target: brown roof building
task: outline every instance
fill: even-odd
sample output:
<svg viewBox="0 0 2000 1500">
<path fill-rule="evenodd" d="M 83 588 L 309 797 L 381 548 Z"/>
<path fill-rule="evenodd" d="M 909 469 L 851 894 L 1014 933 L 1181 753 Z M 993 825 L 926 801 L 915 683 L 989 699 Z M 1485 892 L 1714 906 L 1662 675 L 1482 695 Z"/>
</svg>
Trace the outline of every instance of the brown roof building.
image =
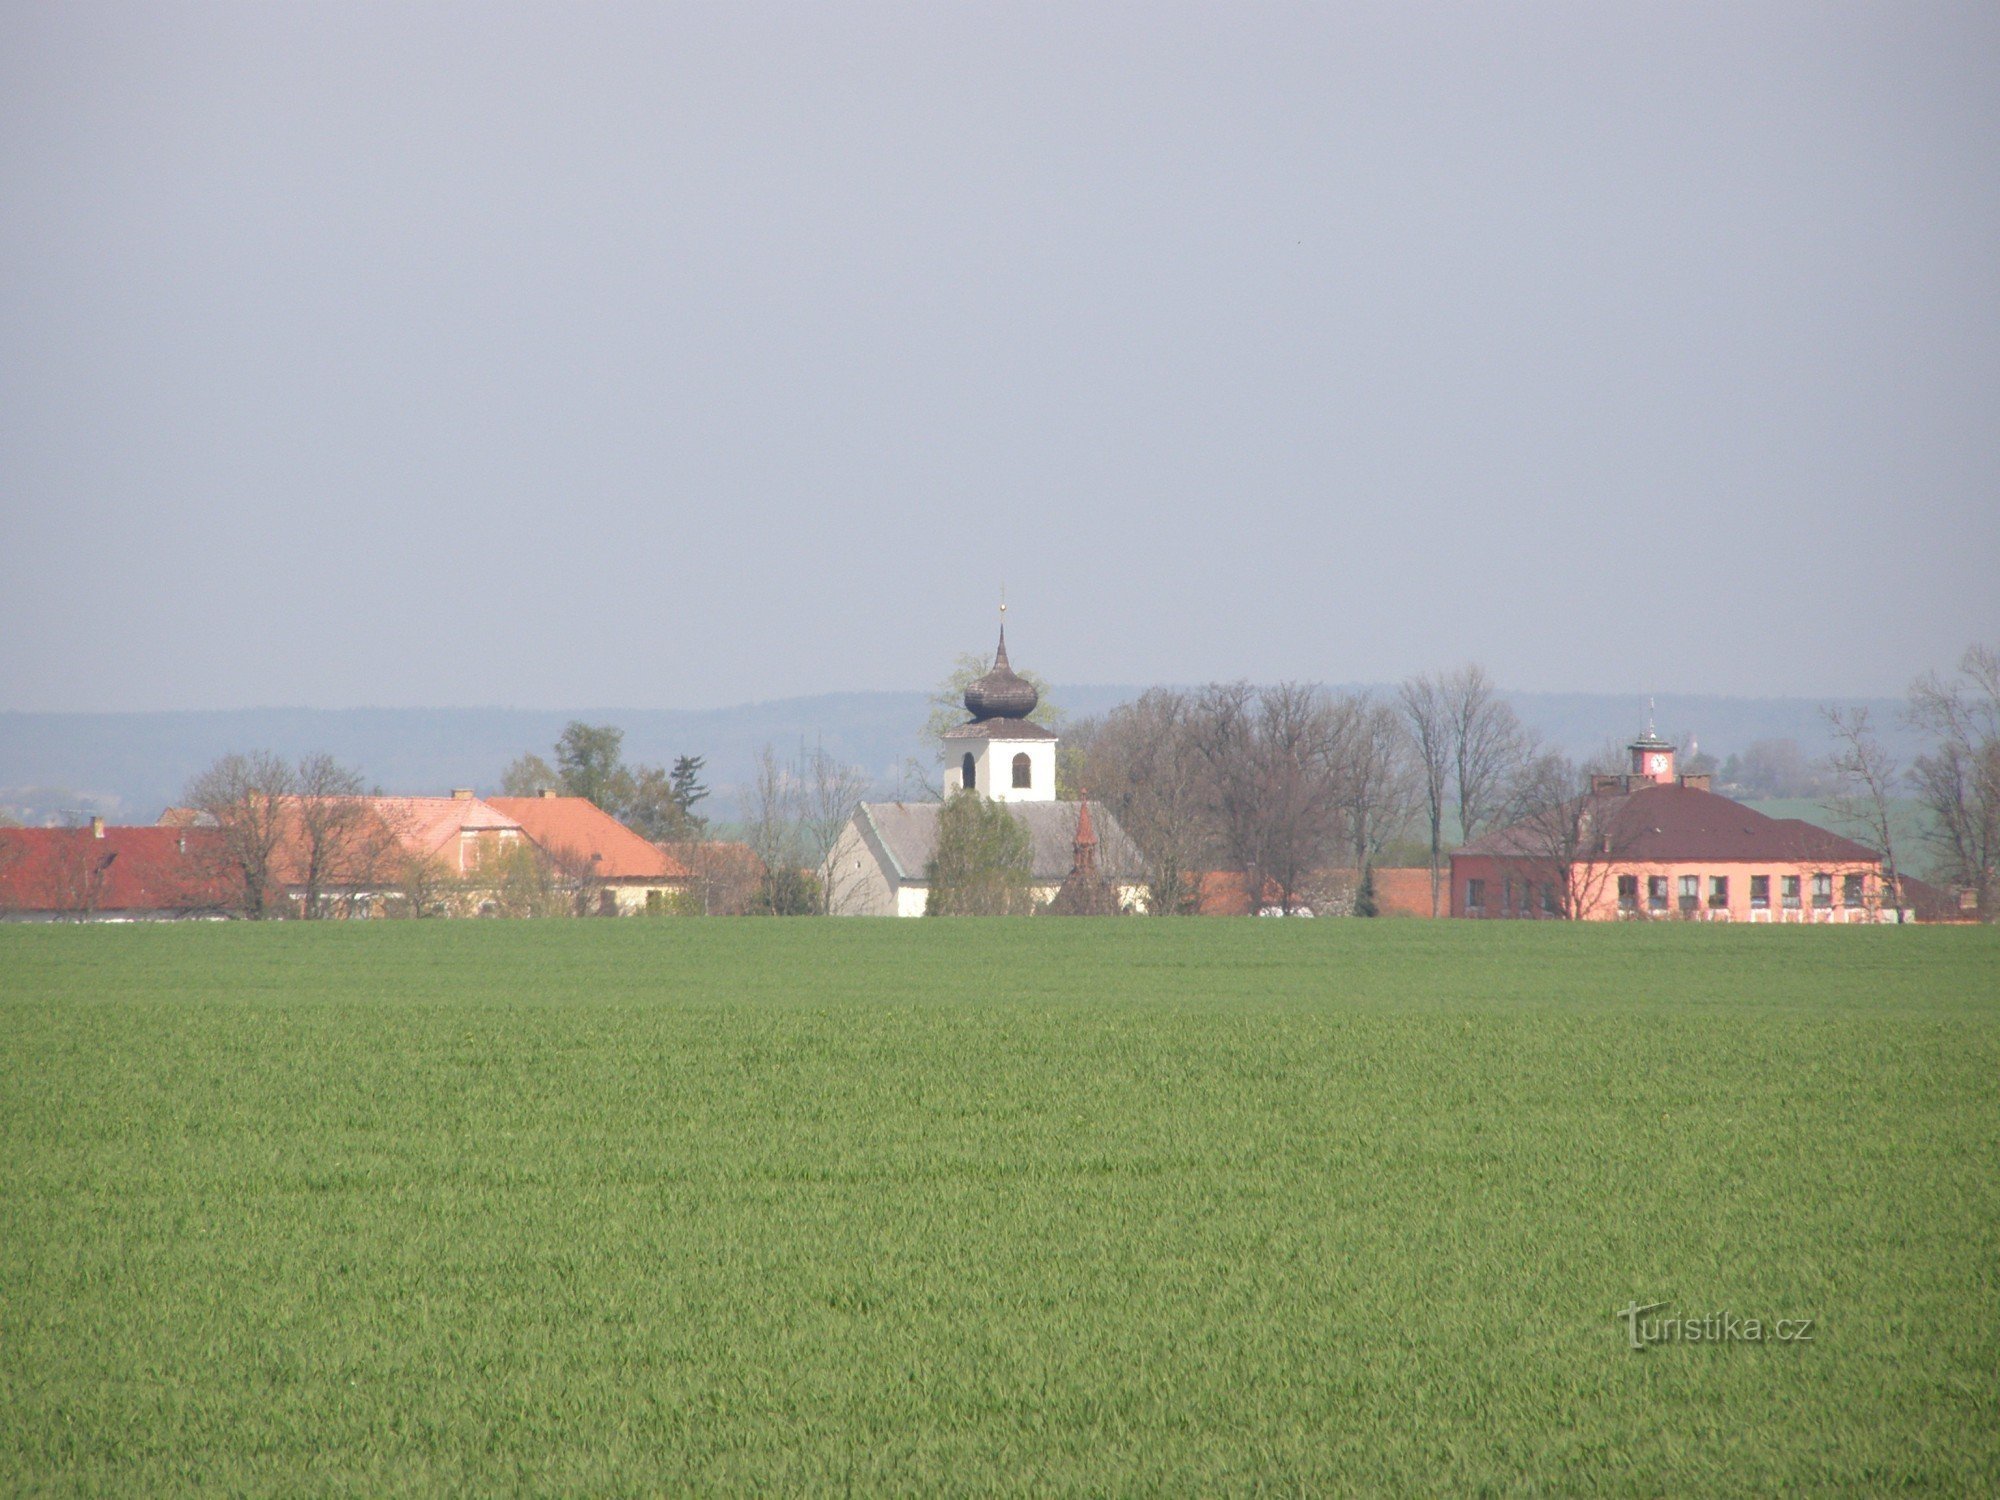
<svg viewBox="0 0 2000 1500">
<path fill-rule="evenodd" d="M 1631 770 L 1623 776 L 1595 776 L 1588 791 L 1523 821 L 1472 840 L 1451 856 L 1450 914 L 1467 918 L 1676 919 L 1718 921 L 1841 923 L 1898 919 L 1898 903 L 1886 890 L 1876 850 L 1798 819 L 1774 819 L 1710 790 L 1707 776 L 1677 776 L 1674 748 L 1650 732 L 1630 745 Z"/>
</svg>

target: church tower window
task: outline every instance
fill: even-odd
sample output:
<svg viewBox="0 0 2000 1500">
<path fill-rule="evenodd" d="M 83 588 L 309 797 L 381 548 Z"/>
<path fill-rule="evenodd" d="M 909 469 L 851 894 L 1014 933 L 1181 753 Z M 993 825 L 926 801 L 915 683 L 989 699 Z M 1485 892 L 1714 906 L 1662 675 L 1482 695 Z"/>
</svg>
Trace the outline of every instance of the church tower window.
<svg viewBox="0 0 2000 1500">
<path fill-rule="evenodd" d="M 961 771 L 961 784 L 966 791 L 975 789 L 976 765 L 974 756 L 969 752 L 963 756 Z"/>
<path fill-rule="evenodd" d="M 1031 763 L 1028 755 L 1024 752 L 1015 754 L 1012 760 L 1012 786 L 1016 789 L 1027 789 L 1031 787 Z"/>
</svg>

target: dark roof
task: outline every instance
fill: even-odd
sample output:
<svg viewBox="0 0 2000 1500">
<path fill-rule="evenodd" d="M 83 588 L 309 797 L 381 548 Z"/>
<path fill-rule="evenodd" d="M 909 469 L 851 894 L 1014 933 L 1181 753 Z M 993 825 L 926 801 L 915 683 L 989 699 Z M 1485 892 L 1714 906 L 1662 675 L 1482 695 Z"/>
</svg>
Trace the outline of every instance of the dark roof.
<svg viewBox="0 0 2000 1500">
<path fill-rule="evenodd" d="M 965 709 L 977 720 L 993 718 L 1024 719 L 1036 707 L 1039 696 L 1037 688 L 1012 670 L 1007 654 L 1003 620 L 994 662 L 991 669 L 967 687 L 964 694 Z"/>
<path fill-rule="evenodd" d="M 942 803 L 864 803 L 857 816 L 873 832 L 903 882 L 921 882 L 936 845 L 937 821 Z M 1061 882 L 1075 863 L 1075 840 L 1081 804 L 1075 801 L 1002 803 L 1025 828 L 1031 842 L 1031 877 L 1037 882 Z M 1108 880 L 1131 882 L 1142 878 L 1143 862 L 1137 849 L 1101 801 L 1091 808 L 1099 845 L 1098 866 Z"/>
<path fill-rule="evenodd" d="M 1057 734 L 1032 720 L 1012 718 L 986 718 L 956 726 L 944 732 L 942 739 L 955 740 L 1051 741 L 1060 738 Z"/>
<path fill-rule="evenodd" d="M 100 837 L 90 829 L 0 829 L 0 909 L 42 912 L 92 911 L 101 913 L 212 910 L 228 905 L 233 893 L 221 860 L 221 833 L 213 829 L 148 826 L 105 826 Z"/>
<path fill-rule="evenodd" d="M 1589 794 L 1591 827 L 1611 833 L 1614 859 L 1632 862 L 1707 861 L 1759 861 L 1794 864 L 1876 862 L 1878 851 L 1799 819 L 1773 819 L 1725 796 L 1675 783 L 1645 785 L 1635 790 Z M 1527 826 L 1517 825 L 1481 835 L 1454 852 L 1473 856 L 1530 857 L 1548 852 Z"/>
</svg>

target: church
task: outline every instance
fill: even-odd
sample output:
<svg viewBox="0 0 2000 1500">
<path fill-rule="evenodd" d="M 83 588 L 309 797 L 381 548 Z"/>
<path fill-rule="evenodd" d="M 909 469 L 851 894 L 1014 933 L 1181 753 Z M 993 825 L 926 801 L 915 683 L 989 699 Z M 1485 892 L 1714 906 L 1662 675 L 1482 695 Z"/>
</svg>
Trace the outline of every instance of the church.
<svg viewBox="0 0 2000 1500">
<path fill-rule="evenodd" d="M 966 688 L 963 701 L 970 718 L 946 732 L 945 796 L 971 793 L 1002 803 L 1026 831 L 1031 849 L 1031 884 L 1038 904 L 1053 904 L 1068 882 L 1072 894 L 1082 878 L 1104 882 L 1124 910 L 1142 911 L 1145 895 L 1142 859 L 1107 808 L 1057 799 L 1057 734 L 1029 718 L 1040 698 L 1036 687 L 1011 669 L 1003 622 L 992 668 Z M 836 841 L 823 870 L 832 911 L 838 915 L 923 916 L 929 895 L 927 872 L 936 850 L 940 802 L 863 803 Z"/>
</svg>

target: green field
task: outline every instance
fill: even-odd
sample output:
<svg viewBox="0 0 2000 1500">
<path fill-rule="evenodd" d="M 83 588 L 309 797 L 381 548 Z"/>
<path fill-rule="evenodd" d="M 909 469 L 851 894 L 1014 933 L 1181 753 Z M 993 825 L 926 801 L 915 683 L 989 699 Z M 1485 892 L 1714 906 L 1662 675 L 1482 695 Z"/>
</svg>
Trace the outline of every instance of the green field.
<svg viewBox="0 0 2000 1500">
<path fill-rule="evenodd" d="M 1328 922 L 708 921 L 0 928 L 0 1491 L 318 1493 L 1028 1490 L 1076 1493 L 1544 1490 L 1658 1493 L 2000 1488 L 2000 932 Z M 1810 1342 L 1670 1343 L 1632 1353 L 1616 1309 L 1665 1300 L 1663 1315 L 1814 1319 Z"/>
</svg>

